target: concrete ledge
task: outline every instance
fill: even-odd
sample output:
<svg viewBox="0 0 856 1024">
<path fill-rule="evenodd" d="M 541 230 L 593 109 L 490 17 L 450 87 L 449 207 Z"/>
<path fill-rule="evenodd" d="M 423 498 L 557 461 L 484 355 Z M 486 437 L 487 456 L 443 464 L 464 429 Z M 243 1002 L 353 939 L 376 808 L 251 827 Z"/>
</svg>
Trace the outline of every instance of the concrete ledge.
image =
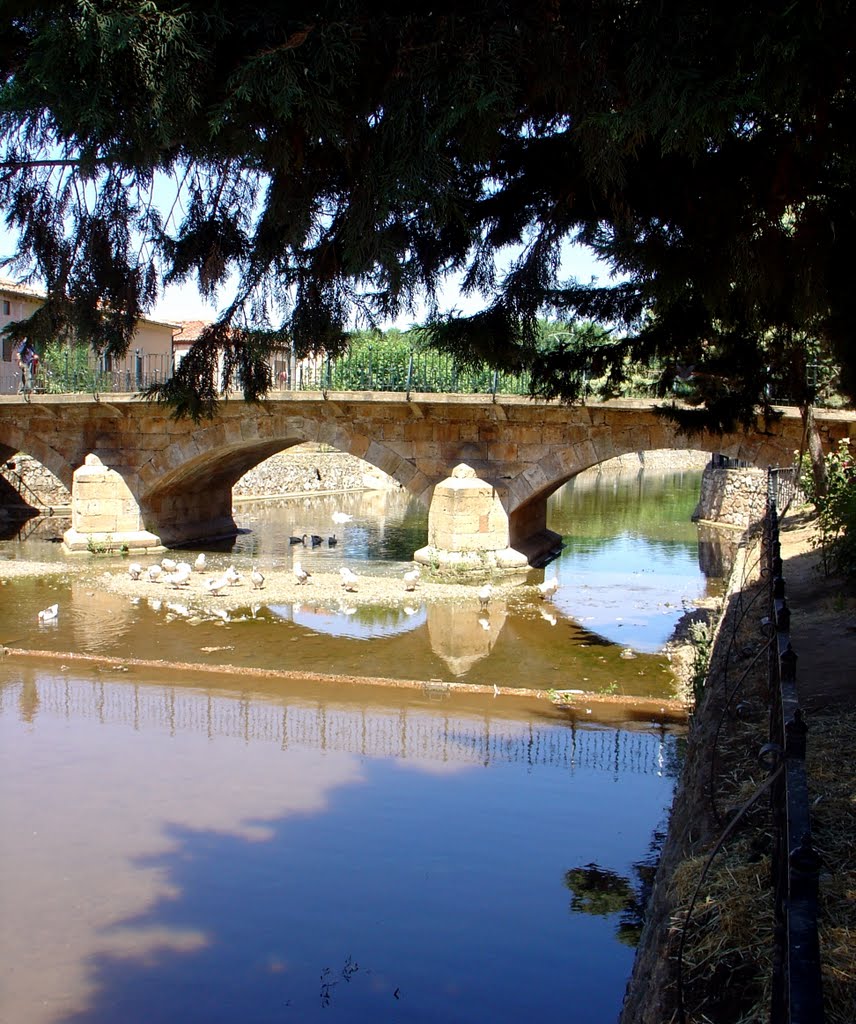
<svg viewBox="0 0 856 1024">
<path fill-rule="evenodd" d="M 63 549 L 69 553 L 118 553 L 123 550 L 152 552 L 165 550 L 158 536 L 146 531 L 131 531 L 111 533 L 82 533 L 71 527 L 63 536 Z"/>
</svg>

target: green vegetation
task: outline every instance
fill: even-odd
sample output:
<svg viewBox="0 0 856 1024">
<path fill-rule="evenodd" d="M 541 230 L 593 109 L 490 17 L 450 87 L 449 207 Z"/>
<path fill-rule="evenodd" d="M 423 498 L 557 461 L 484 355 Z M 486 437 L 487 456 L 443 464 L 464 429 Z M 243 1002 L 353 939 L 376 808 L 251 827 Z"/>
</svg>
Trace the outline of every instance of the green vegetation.
<svg viewBox="0 0 856 1024">
<path fill-rule="evenodd" d="M 41 360 L 40 378 L 47 393 L 64 393 L 84 391 L 91 392 L 108 389 L 106 384 L 94 368 L 92 353 L 88 346 L 80 344 L 70 345 L 55 341 L 46 344 Z"/>
<path fill-rule="evenodd" d="M 856 461 L 848 439 L 840 441 L 836 449 L 825 456 L 826 480 L 825 492 L 819 491 L 812 476 L 804 480 L 807 495 L 817 509 L 817 542 L 821 550 L 824 572 L 828 575 L 836 574 L 856 576 Z"/>
<path fill-rule="evenodd" d="M 429 345 L 454 357 L 453 368 L 527 375 L 532 394 L 577 401 L 594 385 L 616 395 L 637 375 L 659 396 L 683 396 L 698 408 L 668 410 L 684 424 L 717 430 L 775 415 L 773 401 L 784 397 L 806 409 L 818 398 L 817 365 L 829 366 L 840 394 L 856 398 L 856 354 L 851 339 L 856 300 L 849 269 L 856 244 L 856 105 L 851 3 L 801 0 L 774 8 L 719 0 L 534 4 L 513 0 L 383 11 L 363 0 L 308 5 L 228 4 L 220 0 L 98 0 L 62 5 L 12 1 L 0 47 L 0 208 L 21 242 L 12 269 L 45 282 L 50 301 L 14 333 L 41 342 L 72 335 L 111 355 L 127 349 L 137 317 L 152 306 L 163 284 L 193 279 L 207 297 L 236 280 L 235 292 L 172 379 L 150 392 L 193 416 L 214 412 L 221 383 L 238 383 L 252 401 L 272 385 L 264 355 L 287 343 L 297 355 L 344 353 L 353 322 L 373 327 L 411 312 L 425 299 Z M 562 255 L 573 241 L 587 244 L 615 273 L 607 284 L 563 278 Z M 438 289 L 450 275 L 459 275 L 463 294 L 482 298 L 482 310 L 470 317 L 439 312 Z M 602 325 L 543 343 L 539 320 L 545 316 L 564 323 Z M 218 352 L 224 354 L 227 382 L 213 381 Z"/>
<path fill-rule="evenodd" d="M 689 636 L 693 646 L 693 656 L 690 681 L 695 707 L 699 704 L 706 683 L 713 639 L 711 628 L 709 623 L 705 621 L 698 621 L 690 624 L 689 629 Z"/>
</svg>

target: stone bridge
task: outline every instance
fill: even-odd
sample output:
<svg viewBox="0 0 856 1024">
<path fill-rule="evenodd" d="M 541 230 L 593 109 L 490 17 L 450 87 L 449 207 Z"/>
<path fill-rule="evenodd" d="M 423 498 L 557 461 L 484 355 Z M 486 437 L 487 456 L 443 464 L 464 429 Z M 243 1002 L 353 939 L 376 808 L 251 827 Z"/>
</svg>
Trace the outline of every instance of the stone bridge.
<svg viewBox="0 0 856 1024">
<path fill-rule="evenodd" d="M 19 450 L 31 455 L 54 473 L 72 492 L 73 523 L 65 542 L 73 549 L 106 539 L 130 547 L 177 546 L 233 535 L 232 486 L 247 470 L 276 453 L 302 442 L 320 442 L 361 458 L 394 478 L 429 507 L 429 546 L 419 554 L 424 561 L 441 551 L 505 566 L 523 565 L 554 547 L 559 539 L 546 528 L 547 500 L 554 491 L 584 469 L 625 453 L 666 449 L 697 449 L 723 453 L 760 467 L 790 464 L 803 438 L 799 411 L 790 408 L 769 428 L 729 434 L 683 433 L 656 411 L 655 403 L 633 400 L 571 406 L 513 396 L 500 397 L 426 394 L 281 392 L 254 406 L 235 398 L 222 401 L 217 419 L 200 423 L 173 419 L 164 407 L 126 395 L 0 396 L 0 461 Z M 856 434 L 856 412 L 819 412 L 816 417 L 825 447 Z"/>
</svg>

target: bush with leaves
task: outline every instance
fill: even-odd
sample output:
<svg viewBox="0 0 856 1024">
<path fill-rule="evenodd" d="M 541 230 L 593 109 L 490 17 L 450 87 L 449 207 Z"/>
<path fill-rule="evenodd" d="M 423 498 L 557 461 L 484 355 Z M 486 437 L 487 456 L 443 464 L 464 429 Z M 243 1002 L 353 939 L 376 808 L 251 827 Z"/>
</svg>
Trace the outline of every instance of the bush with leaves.
<svg viewBox="0 0 856 1024">
<path fill-rule="evenodd" d="M 80 344 L 67 344 L 57 340 L 46 344 L 41 360 L 41 370 L 40 377 L 46 392 L 58 394 L 88 391 L 105 390 L 106 383 L 93 367 L 92 352 L 88 345 Z"/>
<path fill-rule="evenodd" d="M 826 454 L 827 490 L 825 496 L 818 493 L 809 473 L 804 478 L 804 486 L 817 511 L 817 542 L 822 552 L 823 568 L 826 575 L 839 574 L 856 577 L 856 459 L 852 451 L 849 439 L 842 439 L 834 450 Z"/>
</svg>

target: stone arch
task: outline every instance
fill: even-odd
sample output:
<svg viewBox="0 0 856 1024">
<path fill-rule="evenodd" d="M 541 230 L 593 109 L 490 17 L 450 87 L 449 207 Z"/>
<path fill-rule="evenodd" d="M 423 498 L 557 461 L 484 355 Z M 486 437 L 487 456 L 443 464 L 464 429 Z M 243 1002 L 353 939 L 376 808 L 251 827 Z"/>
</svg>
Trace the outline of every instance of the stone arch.
<svg viewBox="0 0 856 1024">
<path fill-rule="evenodd" d="M 20 451 L 34 458 L 53 474 L 70 491 L 72 487 L 74 467 L 63 454 L 41 440 L 38 435 L 28 434 L 18 426 L 4 421 L 2 425 L 2 438 L 0 438 L 0 456 L 4 461 L 15 453 Z"/>
<path fill-rule="evenodd" d="M 176 492 L 186 486 L 198 486 L 209 481 L 220 486 L 231 486 L 248 470 L 273 455 L 299 444 L 310 442 L 322 443 L 359 458 L 392 477 L 408 490 L 425 500 L 425 481 L 411 463 L 380 442 L 352 434 L 344 424 L 321 420 L 313 417 L 275 417 L 263 419 L 245 418 L 238 423 L 218 422 L 202 428 L 189 437 L 173 443 L 153 457 L 139 472 L 139 496 L 141 501 L 149 501 L 159 494 Z"/>
<path fill-rule="evenodd" d="M 146 528 L 160 535 L 166 544 L 186 543 L 193 540 L 233 534 L 237 528 L 232 515 L 232 487 L 244 473 L 273 455 L 301 443 L 312 442 L 323 443 L 359 458 L 388 474 L 426 502 L 426 486 L 413 465 L 380 442 L 352 433 L 343 422 L 308 417 L 275 415 L 267 417 L 236 417 L 224 419 L 200 428 L 190 436 L 174 442 L 156 455 L 138 473 L 137 497 Z"/>
<path fill-rule="evenodd" d="M 565 445 L 556 445 L 551 453 L 537 463 L 526 466 L 511 479 L 503 490 L 503 502 L 509 515 L 513 536 L 518 532 L 514 525 L 517 520 L 521 530 L 541 520 L 540 512 L 533 513 L 532 509 L 546 508 L 546 501 L 552 493 L 582 471 L 619 456 L 642 451 L 671 450 L 696 450 L 723 454 L 761 468 L 790 464 L 796 443 L 781 424 L 775 424 L 770 432 L 738 432 L 720 435 L 707 432 L 690 434 L 679 432 L 676 425 L 649 411 L 638 415 L 638 421 L 634 426 L 617 429 L 607 422 L 592 426 L 586 441 Z"/>
</svg>

